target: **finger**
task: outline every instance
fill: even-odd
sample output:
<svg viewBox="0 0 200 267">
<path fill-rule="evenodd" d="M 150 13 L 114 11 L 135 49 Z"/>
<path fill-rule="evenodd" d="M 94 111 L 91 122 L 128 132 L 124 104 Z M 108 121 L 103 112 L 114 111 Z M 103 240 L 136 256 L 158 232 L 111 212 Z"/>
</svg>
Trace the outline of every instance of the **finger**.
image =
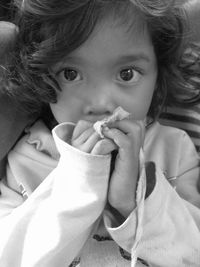
<svg viewBox="0 0 200 267">
<path fill-rule="evenodd" d="M 133 120 L 123 119 L 125 120 L 117 121 L 116 121 L 112 123 L 107 125 L 110 128 L 116 128 L 122 131 L 127 134 L 128 134 L 135 131 L 136 128 L 137 130 L 137 127 L 142 130 L 145 129 L 145 122 L 141 120 Z"/>
<path fill-rule="evenodd" d="M 126 120 L 117 121 L 107 126 L 110 128 L 114 128 L 118 129 L 124 133 L 128 136 L 133 137 L 140 136 L 141 140 L 142 144 L 143 143 L 145 134 L 145 122 L 141 120 L 133 120 L 135 121 L 124 119 Z"/>
<path fill-rule="evenodd" d="M 78 147 L 84 144 L 90 137 L 94 132 L 93 128 L 89 128 L 85 130 L 76 138 L 72 138 L 72 141 L 71 142 L 74 147 Z"/>
<path fill-rule="evenodd" d="M 100 139 L 102 140 L 98 141 L 91 152 L 91 154 L 96 155 L 105 155 L 109 154 L 113 151 L 118 149 L 117 145 L 111 140 L 107 139 Z"/>
<path fill-rule="evenodd" d="M 78 148 L 87 153 L 90 153 L 96 144 L 99 140 L 100 138 L 98 133 L 94 132 L 93 133 L 89 138 L 88 138 L 84 144 L 82 144 L 80 148 Z"/>
<path fill-rule="evenodd" d="M 92 123 L 88 121 L 80 120 L 81 121 L 77 121 L 79 122 L 77 123 L 73 132 L 72 139 L 75 139 L 86 130 L 89 128 L 92 128 Z"/>
<path fill-rule="evenodd" d="M 124 150 L 126 151 L 132 149 L 132 143 L 129 137 L 124 133 L 118 129 L 114 128 L 108 129 L 110 128 L 108 128 L 104 130 L 104 135 L 105 137 L 110 139 L 117 145 L 120 150 Z"/>
</svg>

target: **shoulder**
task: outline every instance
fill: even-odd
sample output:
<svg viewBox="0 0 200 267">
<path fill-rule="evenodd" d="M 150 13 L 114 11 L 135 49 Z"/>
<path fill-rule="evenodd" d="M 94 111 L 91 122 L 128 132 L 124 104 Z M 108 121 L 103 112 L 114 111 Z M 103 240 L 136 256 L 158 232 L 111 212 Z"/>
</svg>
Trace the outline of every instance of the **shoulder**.
<svg viewBox="0 0 200 267">
<path fill-rule="evenodd" d="M 151 129 L 147 130 L 146 137 L 146 141 L 150 141 L 152 142 L 156 141 L 157 142 L 172 143 L 176 143 L 176 144 L 184 142 L 189 143 L 193 146 L 193 144 L 190 138 L 186 132 L 185 131 L 175 127 L 162 125 L 158 122 L 156 122 L 149 128 Z"/>
<path fill-rule="evenodd" d="M 149 130 L 147 130 L 144 147 L 147 158 L 151 160 L 152 159 L 159 163 L 163 162 L 163 165 L 167 164 L 176 165 L 178 166 L 181 162 L 194 162 L 197 164 L 199 157 L 194 145 L 192 141 L 186 132 L 177 128 L 169 126 L 160 125 L 157 121 Z"/>
<path fill-rule="evenodd" d="M 192 141 L 186 132 L 177 128 L 169 126 L 164 126 L 156 122 L 147 132 L 145 140 L 144 148 L 145 156 L 147 161 L 152 161 L 159 165 L 161 169 L 166 175 L 167 178 L 176 176 L 183 172 L 187 169 L 193 168 L 199 164 L 199 157 Z"/>
</svg>

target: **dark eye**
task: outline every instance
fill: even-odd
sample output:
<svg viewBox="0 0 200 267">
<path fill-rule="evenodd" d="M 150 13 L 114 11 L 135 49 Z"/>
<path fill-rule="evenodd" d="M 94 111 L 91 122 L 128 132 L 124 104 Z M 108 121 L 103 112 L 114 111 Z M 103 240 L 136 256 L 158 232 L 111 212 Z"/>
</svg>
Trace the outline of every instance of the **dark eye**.
<svg viewBox="0 0 200 267">
<path fill-rule="evenodd" d="M 138 81 L 140 77 L 140 73 L 133 68 L 128 68 L 121 70 L 117 77 L 120 81 L 132 83 L 130 82 L 136 82 Z"/>
<path fill-rule="evenodd" d="M 70 82 L 75 81 L 79 81 L 81 78 L 80 74 L 78 73 L 79 72 L 73 69 L 72 69 L 67 68 L 63 70 L 63 74 L 65 79 L 66 80 Z"/>
</svg>

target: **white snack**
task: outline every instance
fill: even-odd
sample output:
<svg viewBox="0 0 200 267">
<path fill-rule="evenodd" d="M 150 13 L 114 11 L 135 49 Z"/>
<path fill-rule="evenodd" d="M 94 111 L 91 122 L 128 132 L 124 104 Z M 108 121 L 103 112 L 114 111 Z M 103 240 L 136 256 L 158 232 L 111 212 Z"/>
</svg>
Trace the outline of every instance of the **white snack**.
<svg viewBox="0 0 200 267">
<path fill-rule="evenodd" d="M 101 138 L 104 138 L 103 131 L 104 128 L 108 126 L 108 124 L 113 122 L 115 121 L 119 121 L 129 117 L 131 115 L 121 107 L 117 107 L 114 111 L 112 115 L 100 121 L 97 121 L 93 126 L 94 130 L 99 134 Z"/>
</svg>

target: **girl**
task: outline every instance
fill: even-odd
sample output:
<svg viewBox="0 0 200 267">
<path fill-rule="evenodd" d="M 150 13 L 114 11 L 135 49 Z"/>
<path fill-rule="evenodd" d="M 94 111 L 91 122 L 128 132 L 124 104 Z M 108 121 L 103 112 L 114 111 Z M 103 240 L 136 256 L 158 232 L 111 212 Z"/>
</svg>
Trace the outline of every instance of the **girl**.
<svg viewBox="0 0 200 267">
<path fill-rule="evenodd" d="M 184 131 L 173 128 L 161 126 L 156 120 L 164 104 L 181 102 L 187 89 L 177 66 L 182 52 L 184 32 L 184 13 L 181 7 L 172 1 L 87 0 L 83 1 L 55 0 L 44 1 L 38 0 L 17 0 L 18 11 L 16 23 L 19 27 L 19 33 L 14 51 L 7 68 L 4 87 L 21 105 L 24 110 L 40 117 L 29 129 L 9 154 L 6 176 L 1 179 L 0 214 L 0 265 L 4 267 L 107 266 L 199 266 L 200 258 L 200 196 L 196 186 L 199 175 L 199 159 L 191 141 Z M 119 106 L 131 114 L 130 117 L 109 123 L 102 130 L 103 138 L 94 130 L 94 123 L 112 115 Z"/>
</svg>

